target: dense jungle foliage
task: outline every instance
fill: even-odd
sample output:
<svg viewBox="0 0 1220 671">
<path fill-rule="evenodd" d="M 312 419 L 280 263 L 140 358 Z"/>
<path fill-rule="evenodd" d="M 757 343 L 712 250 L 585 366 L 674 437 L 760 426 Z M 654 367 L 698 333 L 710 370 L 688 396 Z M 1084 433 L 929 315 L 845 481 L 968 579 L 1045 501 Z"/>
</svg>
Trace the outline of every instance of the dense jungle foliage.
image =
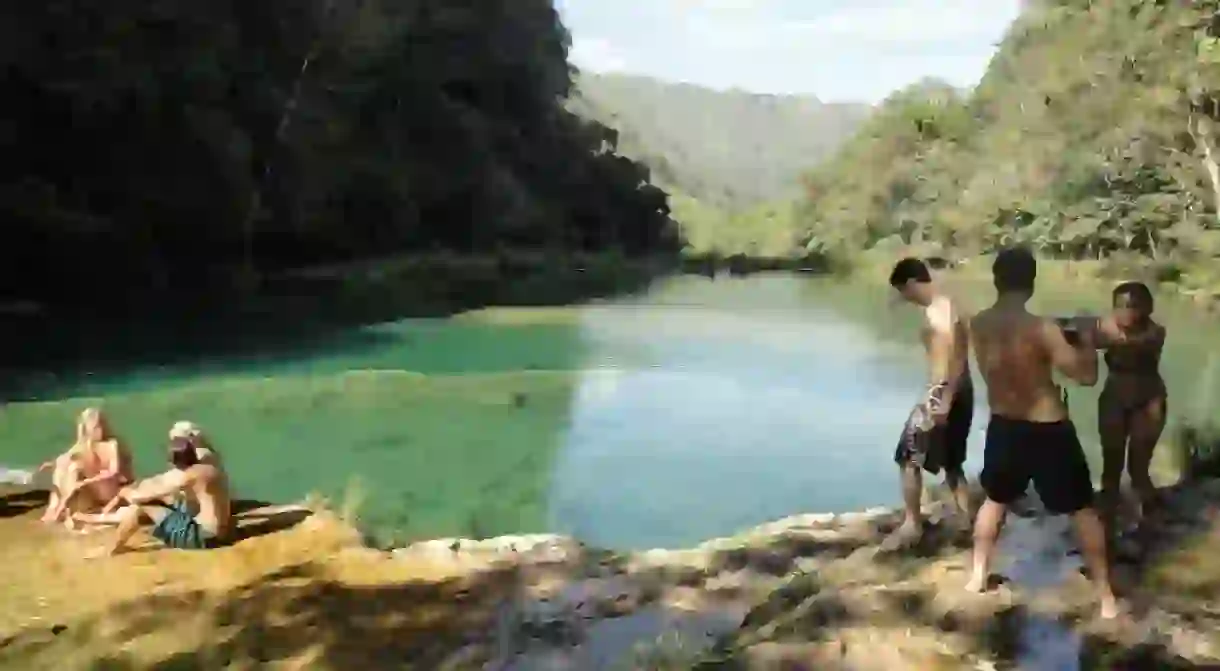
<svg viewBox="0 0 1220 671">
<path fill-rule="evenodd" d="M 964 93 L 929 82 L 892 95 L 838 155 L 808 174 L 800 218 L 808 248 L 847 253 L 884 245 L 921 244 L 961 254 L 1015 242 L 1032 245 L 1047 255 L 1076 259 L 1137 258 L 1161 267 L 1170 276 L 1184 267 L 1202 268 L 1220 256 L 1220 185 L 1216 133 L 1220 87 L 1220 3 L 1131 0 L 1038 0 L 1026 3 L 1022 16 L 1010 29 L 977 89 Z"/>
<path fill-rule="evenodd" d="M 0 253 L 0 299 L 93 302 L 101 291 L 175 290 L 306 265 L 420 251 L 485 254 L 507 249 L 635 254 L 676 251 L 681 243 L 664 192 L 651 184 L 648 168 L 615 152 L 614 131 L 564 109 L 575 73 L 567 60 L 569 37 L 549 0 L 404 0 L 186 3 L 169 0 L 124 0 L 108 3 L 52 0 L 7 5 L 0 14 L 0 210 L 6 241 Z"/>
</svg>

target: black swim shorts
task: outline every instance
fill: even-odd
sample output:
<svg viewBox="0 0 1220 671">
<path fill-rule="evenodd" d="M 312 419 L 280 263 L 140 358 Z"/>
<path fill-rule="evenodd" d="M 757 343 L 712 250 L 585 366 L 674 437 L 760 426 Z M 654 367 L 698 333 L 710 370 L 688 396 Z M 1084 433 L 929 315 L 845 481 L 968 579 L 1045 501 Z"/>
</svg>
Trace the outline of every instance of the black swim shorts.
<svg viewBox="0 0 1220 671">
<path fill-rule="evenodd" d="M 1014 503 L 1024 495 L 1031 481 L 1047 510 L 1057 515 L 1074 513 L 1090 506 L 1093 501 L 1093 488 L 1086 458 L 1073 423 L 1069 419 L 1051 423 L 1039 423 L 1012 419 L 992 415 L 987 429 L 984 462 L 980 483 L 988 498 L 998 503 L 1008 505 Z"/>
<path fill-rule="evenodd" d="M 968 372 L 962 379 L 954 396 L 945 421 L 925 429 L 919 426 L 916 417 L 921 410 L 917 408 L 909 419 L 898 442 L 894 459 L 897 464 L 913 463 L 919 465 L 932 474 L 938 474 L 942 469 L 960 472 L 966 459 L 968 438 L 971 429 L 974 410 L 974 391 Z"/>
</svg>

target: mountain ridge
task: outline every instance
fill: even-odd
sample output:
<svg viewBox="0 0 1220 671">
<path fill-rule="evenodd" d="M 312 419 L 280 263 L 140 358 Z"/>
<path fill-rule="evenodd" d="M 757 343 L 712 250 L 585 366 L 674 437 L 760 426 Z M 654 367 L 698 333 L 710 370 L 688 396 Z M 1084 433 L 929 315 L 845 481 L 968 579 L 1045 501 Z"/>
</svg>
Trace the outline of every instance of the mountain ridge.
<svg viewBox="0 0 1220 671">
<path fill-rule="evenodd" d="M 569 101 L 570 110 L 610 127 L 618 133 L 618 151 L 651 167 L 654 180 L 676 195 L 690 197 L 707 206 L 730 211 L 746 210 L 768 202 L 788 200 L 798 193 L 800 176 L 809 168 L 832 155 L 839 145 L 850 137 L 871 112 L 873 106 L 863 103 L 826 103 L 812 95 L 781 95 L 734 89 L 721 90 L 685 82 L 671 82 L 644 75 L 580 73 Z"/>
</svg>

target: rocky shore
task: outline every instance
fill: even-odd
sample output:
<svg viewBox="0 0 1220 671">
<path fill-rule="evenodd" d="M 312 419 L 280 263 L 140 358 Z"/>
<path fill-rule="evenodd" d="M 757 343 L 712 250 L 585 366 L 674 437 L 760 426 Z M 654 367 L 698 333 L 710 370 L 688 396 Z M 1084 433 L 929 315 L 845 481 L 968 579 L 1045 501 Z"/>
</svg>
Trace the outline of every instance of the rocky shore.
<svg viewBox="0 0 1220 671">
<path fill-rule="evenodd" d="M 1039 518 L 1010 520 L 1003 545 L 1002 584 L 985 596 L 964 592 L 971 540 L 943 501 L 932 504 L 928 531 L 916 548 L 885 550 L 881 541 L 900 523 L 900 513 L 882 508 L 851 514 L 798 515 L 757 527 L 741 535 L 682 550 L 658 550 L 622 555 L 595 551 L 560 536 L 507 537 L 481 541 L 445 538 L 392 551 L 399 557 L 424 556 L 476 566 L 510 562 L 519 572 L 520 587 L 479 661 L 490 668 L 606 668 L 611 658 L 627 656 L 640 668 L 835 668 L 897 670 L 1031 668 L 1183 668 L 1220 663 L 1220 620 L 1212 619 L 1209 606 L 1181 582 L 1183 571 L 1198 582 L 1210 573 L 1220 578 L 1220 555 L 1214 554 L 1220 481 L 1204 481 L 1167 490 L 1165 508 L 1132 543 L 1147 551 L 1118 563 L 1115 577 L 1133 613 L 1119 623 L 1096 622 L 1089 585 L 1073 552 L 1065 519 Z M 1211 554 L 1218 567 L 1183 564 Z M 637 622 L 616 628 L 603 625 L 615 619 Z"/>
<path fill-rule="evenodd" d="M 299 668 L 339 668 L 352 663 L 413 663 L 415 668 L 484 669 L 875 669 L 887 671 L 948 669 L 1195 668 L 1220 662 L 1220 613 L 1209 604 L 1220 585 L 1220 481 L 1209 480 L 1170 489 L 1162 512 L 1138 541 L 1148 552 L 1118 568 L 1118 584 L 1134 612 L 1120 624 L 1095 622 L 1094 605 L 1059 518 L 1011 520 L 1002 553 L 1013 560 L 999 567 L 1006 581 L 985 596 L 964 592 L 970 539 L 940 501 L 931 505 L 928 532 L 916 547 L 890 552 L 880 542 L 898 525 L 898 513 L 884 509 L 838 515 L 798 515 L 689 549 L 620 553 L 601 551 L 557 535 L 527 535 L 482 540 L 440 539 L 383 552 L 359 546 L 359 535 L 325 512 L 295 527 L 217 551 L 214 557 L 241 557 L 241 574 L 230 567 L 207 596 L 184 596 L 156 605 L 156 612 L 211 613 L 197 638 L 216 648 L 230 668 L 263 668 L 271 660 L 296 660 Z M 68 645 L 91 646 L 98 624 L 82 615 L 88 624 L 37 617 L 16 627 L 0 618 L 0 662 L 21 660 L 24 668 L 79 668 L 63 661 Z M 187 590 L 202 553 L 148 553 L 105 568 L 111 578 L 159 570 L 155 591 Z M 280 642 L 265 624 L 289 614 L 302 643 Z M 98 599 L 108 621 L 142 604 L 147 595 L 133 596 L 118 604 Z M 193 568 L 175 572 L 164 565 L 190 561 Z M 131 647 L 145 639 L 120 633 Z M 56 627 L 87 638 L 68 640 Z M 61 571 L 79 570 L 66 561 Z"/>
</svg>

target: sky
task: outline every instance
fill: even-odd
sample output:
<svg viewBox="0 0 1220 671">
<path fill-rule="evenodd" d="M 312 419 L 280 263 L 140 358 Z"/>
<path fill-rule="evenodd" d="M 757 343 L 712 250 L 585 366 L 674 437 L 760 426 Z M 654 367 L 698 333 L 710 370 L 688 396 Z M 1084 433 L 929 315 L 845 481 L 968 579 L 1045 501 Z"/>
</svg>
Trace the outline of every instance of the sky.
<svg viewBox="0 0 1220 671">
<path fill-rule="evenodd" d="M 595 72 L 625 72 L 725 89 L 734 87 L 761 93 L 813 94 L 824 101 L 878 102 L 895 90 L 930 76 L 964 88 L 976 84 L 1009 24 L 1016 17 L 1021 0 L 555 0 L 572 37 L 571 59 L 580 69 Z"/>
</svg>

